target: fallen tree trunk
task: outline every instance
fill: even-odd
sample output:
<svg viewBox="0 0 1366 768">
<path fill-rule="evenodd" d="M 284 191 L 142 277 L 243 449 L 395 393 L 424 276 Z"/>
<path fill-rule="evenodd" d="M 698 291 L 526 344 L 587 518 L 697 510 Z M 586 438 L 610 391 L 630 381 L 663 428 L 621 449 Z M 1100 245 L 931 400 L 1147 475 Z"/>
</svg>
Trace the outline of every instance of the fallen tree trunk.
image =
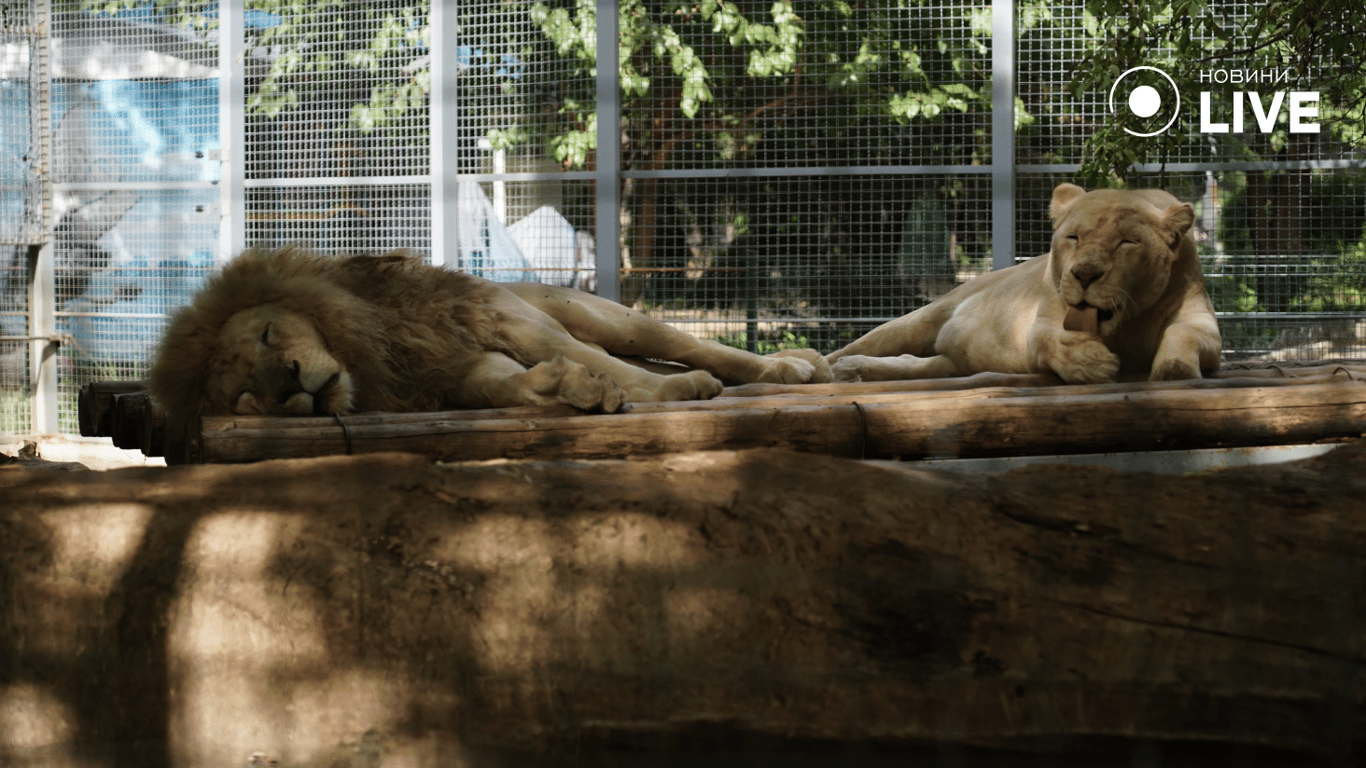
<svg viewBox="0 0 1366 768">
<path fill-rule="evenodd" d="M 1166 385 L 1116 384 L 1082 388 L 1017 388 L 836 397 L 739 398 L 721 401 L 634 406 L 629 413 L 593 416 L 523 416 L 508 410 L 471 417 L 455 412 L 398 417 L 388 414 L 322 418 L 207 417 L 191 442 L 191 462 L 229 463 L 278 458 L 400 450 L 448 461 L 530 457 L 591 459 L 686 451 L 774 447 L 853 458 L 960 457 L 1149 450 L 1286 444 L 1366 434 L 1366 383 L 1341 377 L 1336 383 L 1304 383 L 1289 378 L 1276 387 L 1254 379 L 1235 385 L 1177 381 Z"/>
<path fill-rule="evenodd" d="M 747 747 L 787 751 L 787 765 L 828 765 L 870 748 L 929 761 L 971 766 L 1034 765 L 1039 750 L 1067 753 L 1071 764 L 1128 764 L 1139 752 L 1175 764 L 1188 743 L 1251 766 L 1262 753 L 1230 749 L 1275 748 L 1274 761 L 1360 758 L 1366 726 L 1366 446 L 1357 443 L 1301 464 L 1161 479 L 1082 467 L 1044 467 L 988 476 L 900 469 L 777 451 L 680 455 L 652 460 L 447 465 L 396 455 L 52 476 L 0 472 L 0 661 L 0 717 L 25 729 L 0 732 L 0 763 L 86 766 L 113 752 L 127 765 L 527 765 L 631 749 L 635 764 L 709 765 L 716 756 L 762 760 Z"/>
</svg>

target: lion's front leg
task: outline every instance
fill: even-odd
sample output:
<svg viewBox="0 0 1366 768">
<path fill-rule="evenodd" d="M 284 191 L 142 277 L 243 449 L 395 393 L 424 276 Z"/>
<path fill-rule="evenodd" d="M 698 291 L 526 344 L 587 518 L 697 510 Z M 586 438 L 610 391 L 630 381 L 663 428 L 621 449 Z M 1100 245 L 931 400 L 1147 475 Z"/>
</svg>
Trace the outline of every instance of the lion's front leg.
<svg viewBox="0 0 1366 768">
<path fill-rule="evenodd" d="M 1040 318 L 1031 330 L 1029 341 L 1029 358 L 1032 370 L 1037 373 L 1054 372 L 1068 384 L 1086 384 L 1107 383 L 1115 381 L 1120 369 L 1120 358 L 1103 343 L 1098 336 L 1088 332 L 1064 330 L 1060 321 L 1053 322 Z"/>
<path fill-rule="evenodd" d="M 512 407 L 526 405 L 568 404 L 585 411 L 611 413 L 618 411 L 628 399 L 626 393 L 609 377 L 595 374 L 582 365 L 560 356 L 527 368 L 502 353 L 488 352 L 472 367 L 450 395 L 453 400 L 467 407 Z"/>
<path fill-rule="evenodd" d="M 1150 377 L 1151 381 L 1164 381 L 1202 378 L 1204 374 L 1216 372 L 1220 366 L 1221 340 L 1214 317 L 1200 318 L 1193 322 L 1178 322 L 1168 327 L 1164 332 L 1157 352 L 1154 358 Z"/>
</svg>

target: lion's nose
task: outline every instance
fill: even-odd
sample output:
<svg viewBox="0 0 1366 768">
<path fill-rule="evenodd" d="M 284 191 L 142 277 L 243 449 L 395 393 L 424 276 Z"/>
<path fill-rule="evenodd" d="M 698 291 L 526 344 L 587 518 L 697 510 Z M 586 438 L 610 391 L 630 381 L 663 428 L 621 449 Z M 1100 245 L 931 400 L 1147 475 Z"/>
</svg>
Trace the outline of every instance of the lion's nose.
<svg viewBox="0 0 1366 768">
<path fill-rule="evenodd" d="M 1073 267 L 1071 271 L 1073 275 L 1083 289 L 1087 288 L 1104 274 L 1104 268 L 1099 264 L 1092 262 L 1084 262 Z"/>
</svg>

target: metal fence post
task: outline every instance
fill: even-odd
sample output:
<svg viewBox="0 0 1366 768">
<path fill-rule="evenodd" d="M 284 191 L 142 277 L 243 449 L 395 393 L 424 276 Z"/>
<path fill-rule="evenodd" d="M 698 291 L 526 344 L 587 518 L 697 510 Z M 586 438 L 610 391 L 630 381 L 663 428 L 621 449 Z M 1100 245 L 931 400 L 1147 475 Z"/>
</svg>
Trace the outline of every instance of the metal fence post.
<svg viewBox="0 0 1366 768">
<path fill-rule="evenodd" d="M 457 54 L 460 31 L 458 4 L 450 0 L 433 0 L 431 7 L 430 71 L 431 75 L 430 134 L 431 264 L 459 267 L 459 156 L 459 92 Z"/>
<path fill-rule="evenodd" d="M 56 296 L 55 286 L 54 243 L 50 239 L 45 245 L 29 247 L 30 269 L 29 303 L 30 311 L 29 334 L 37 339 L 30 343 L 30 372 L 32 432 L 36 435 L 51 435 L 59 433 L 58 360 L 59 345 L 53 341 L 58 335 L 55 316 Z"/>
<path fill-rule="evenodd" d="M 594 174 L 595 186 L 595 226 L 597 294 L 613 301 L 620 301 L 620 140 L 619 25 L 615 0 L 596 0 L 596 161 Z"/>
<path fill-rule="evenodd" d="M 245 49 L 244 0 L 222 0 L 219 4 L 219 22 L 218 35 L 220 163 L 219 170 L 219 251 L 216 261 L 221 265 L 245 248 L 245 163 L 246 159 L 245 134 Z"/>
<path fill-rule="evenodd" d="M 1014 0 L 992 0 L 992 237 L 993 269 L 1009 268 L 1014 262 L 1014 229 L 1015 115 L 1015 39 Z"/>
<path fill-rule="evenodd" d="M 37 16 L 34 27 L 41 32 L 30 40 L 35 49 L 30 52 L 38 68 L 38 93 L 32 142 L 38 151 L 35 165 L 44 186 L 42 224 L 46 242 L 29 248 L 29 336 L 45 338 L 30 343 L 31 429 L 36 436 L 60 433 L 58 373 L 58 355 L 60 348 L 57 343 L 55 257 L 52 214 L 52 89 L 49 51 L 51 32 L 51 3 L 47 0 L 39 0 L 33 7 Z"/>
</svg>

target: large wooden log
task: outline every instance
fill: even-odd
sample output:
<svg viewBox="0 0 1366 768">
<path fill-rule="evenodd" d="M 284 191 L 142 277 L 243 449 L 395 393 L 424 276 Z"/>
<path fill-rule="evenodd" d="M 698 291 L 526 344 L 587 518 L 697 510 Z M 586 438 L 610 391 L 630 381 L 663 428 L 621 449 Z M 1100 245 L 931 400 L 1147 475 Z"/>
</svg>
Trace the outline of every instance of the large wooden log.
<svg viewBox="0 0 1366 768">
<path fill-rule="evenodd" d="M 825 766 L 867 756 L 879 765 L 1037 766 L 1041 749 L 1062 765 L 1178 765 L 1195 750 L 1202 764 L 1279 765 L 1361 759 L 1366 744 L 1366 449 L 1359 442 L 1302 464 L 1165 479 L 1082 467 L 1042 467 L 988 476 L 901 469 L 778 451 L 681 455 L 651 460 L 444 465 L 393 455 L 52 476 L 0 472 L 0 728 L 0 763 L 13 766 L 170 765 L 380 766 L 610 764 L 623 766 L 750 764 Z"/>
<path fill-rule="evenodd" d="M 1285 444 L 1366 434 L 1366 383 L 1344 377 L 1335 382 L 1276 386 L 1253 380 L 1236 387 L 1177 381 L 1167 386 L 1117 384 L 1093 388 L 1012 388 L 849 397 L 784 398 L 768 404 L 757 398 L 633 408 L 629 413 L 593 416 L 517 416 L 503 411 L 471 418 L 459 413 L 424 414 L 414 419 L 381 414 L 334 418 L 211 417 L 203 419 L 200 432 L 192 441 L 195 461 L 218 463 L 396 450 L 413 452 L 448 461 L 528 457 L 559 458 L 604 458 L 685 451 L 773 447 L 856 458 L 1074 453 Z"/>
<path fill-rule="evenodd" d="M 712 401 L 630 404 L 628 420 L 619 414 L 605 419 L 585 416 L 568 405 L 410 414 L 365 414 L 336 419 L 233 417 L 207 419 L 200 423 L 171 429 L 135 382 L 97 383 L 82 389 L 82 434 L 113 437 L 117 446 L 142 449 L 149 457 L 167 454 L 168 462 L 237 461 L 402 449 L 450 460 L 518 456 L 602 458 L 634 453 L 774 446 L 853 457 L 950 455 L 975 456 L 1044 452 L 1075 453 L 1096 450 L 1260 445 L 1293 439 L 1308 441 L 1361 434 L 1332 402 L 1318 412 L 1327 422 L 1316 426 L 1311 412 L 1301 411 L 1283 431 L 1268 430 L 1258 411 L 1277 405 L 1247 394 L 1224 397 L 1227 409 L 1254 402 L 1242 419 L 1191 415 L 1170 425 L 1173 430 L 1194 422 L 1197 428 L 1174 443 L 1165 436 L 1117 439 L 1142 402 L 1156 408 L 1183 407 L 1175 391 L 1289 387 L 1366 381 L 1366 367 L 1337 363 L 1324 365 L 1225 369 L 1218 377 L 1201 380 L 1060 387 L 1052 376 L 982 374 L 962 379 L 810 385 L 750 385 L 730 388 Z M 1040 423 L 1032 426 L 990 404 L 967 401 L 1023 398 Z M 1106 410 L 1093 433 L 1054 428 L 1070 420 L 1068 411 L 1092 413 Z M 896 426 L 904 417 L 921 420 L 938 438 Z M 953 444 L 943 438 L 952 428 L 975 437 Z M 922 411 L 935 401 L 946 400 L 948 409 L 922 417 Z M 879 406 L 899 406 L 880 410 L 884 423 L 869 423 L 868 414 Z M 1116 395 L 1136 395 L 1122 399 L 1122 408 L 1112 408 Z M 993 441 L 993 430 L 1008 428 L 1002 439 Z M 1218 410 L 1211 395 L 1202 409 Z"/>
</svg>

